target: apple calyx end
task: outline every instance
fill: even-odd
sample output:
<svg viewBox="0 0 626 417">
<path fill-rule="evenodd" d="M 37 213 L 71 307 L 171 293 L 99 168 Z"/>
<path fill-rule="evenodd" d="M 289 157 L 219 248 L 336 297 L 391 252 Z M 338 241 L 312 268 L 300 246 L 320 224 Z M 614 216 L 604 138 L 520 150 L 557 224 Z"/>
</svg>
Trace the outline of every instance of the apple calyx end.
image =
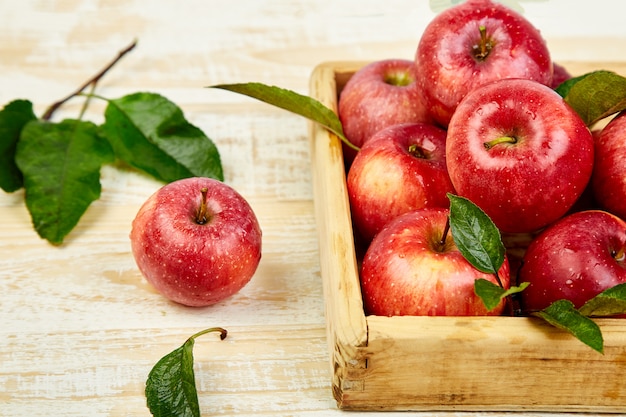
<svg viewBox="0 0 626 417">
<path fill-rule="evenodd" d="M 486 28 L 483 24 L 479 26 L 480 39 L 480 43 L 472 46 L 472 51 L 474 58 L 478 61 L 482 61 L 486 60 L 494 46 L 494 43 L 487 37 Z"/>
<path fill-rule="evenodd" d="M 513 136 L 503 136 L 487 142 L 482 143 L 487 151 L 491 149 L 495 146 L 502 143 L 513 144 L 517 143 L 517 138 Z"/>
<path fill-rule="evenodd" d="M 200 225 L 206 224 L 209 220 L 209 216 L 206 202 L 208 189 L 207 187 L 204 187 L 200 190 L 201 194 L 201 200 L 200 205 L 196 213 L 195 218 L 195 222 Z"/>
</svg>

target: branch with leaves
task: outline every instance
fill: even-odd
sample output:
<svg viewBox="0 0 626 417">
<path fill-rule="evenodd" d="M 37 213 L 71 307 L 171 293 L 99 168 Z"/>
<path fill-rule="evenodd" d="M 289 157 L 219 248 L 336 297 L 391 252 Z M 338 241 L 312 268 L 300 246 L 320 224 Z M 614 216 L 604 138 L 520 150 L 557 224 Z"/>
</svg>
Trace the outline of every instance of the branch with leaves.
<svg viewBox="0 0 626 417">
<path fill-rule="evenodd" d="M 101 197 L 100 171 L 103 165 L 119 161 L 164 183 L 192 176 L 202 176 L 223 180 L 223 171 L 219 152 L 213 141 L 198 128 L 187 121 L 179 106 L 159 94 L 147 92 L 134 93 L 115 99 L 110 99 L 94 94 L 97 83 L 119 60 L 135 48 L 136 41 L 118 53 L 115 59 L 71 94 L 50 106 L 40 118 L 34 115 L 32 101 L 20 99 L 9 102 L 0 112 L 0 188 L 7 192 L 13 192 L 24 188 L 25 202 L 31 216 L 34 228 L 41 237 L 56 245 L 61 244 L 78 222 L 92 202 Z M 78 118 L 52 122 L 53 114 L 69 100 L 79 96 L 85 97 L 85 103 Z M 91 98 L 103 100 L 107 103 L 104 115 L 104 123 L 100 125 L 82 119 Z M 91 86 L 90 94 L 83 92 Z"/>
</svg>

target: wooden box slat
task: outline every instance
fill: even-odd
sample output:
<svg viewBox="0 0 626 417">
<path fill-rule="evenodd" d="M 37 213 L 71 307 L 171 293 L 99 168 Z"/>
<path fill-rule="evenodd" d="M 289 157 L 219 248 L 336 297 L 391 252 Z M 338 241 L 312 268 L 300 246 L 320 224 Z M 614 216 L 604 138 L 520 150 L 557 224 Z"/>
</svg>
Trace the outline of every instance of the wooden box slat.
<svg viewBox="0 0 626 417">
<path fill-rule="evenodd" d="M 605 351 L 602 356 L 566 333 L 556 329 L 535 318 L 515 317 L 389 317 L 365 316 L 360 289 L 340 140 L 318 124 L 310 123 L 310 132 L 316 217 L 318 226 L 322 278 L 326 303 L 327 331 L 332 371 L 332 389 L 339 408 L 349 410 L 444 410 L 610 412 L 626 412 L 626 322 L 619 319 L 597 320 L 604 334 Z M 310 79 L 310 95 L 336 112 L 338 92 L 363 62 L 327 62 L 316 67 Z M 597 69 L 608 69 L 626 75 L 626 63 L 573 63 L 562 63 L 574 76 Z"/>
</svg>

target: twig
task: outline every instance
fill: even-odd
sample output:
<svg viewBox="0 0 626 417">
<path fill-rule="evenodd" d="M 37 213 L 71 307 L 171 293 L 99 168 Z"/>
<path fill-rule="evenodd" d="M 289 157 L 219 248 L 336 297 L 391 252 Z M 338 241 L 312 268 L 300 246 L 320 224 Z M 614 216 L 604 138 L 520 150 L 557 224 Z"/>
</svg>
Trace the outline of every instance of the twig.
<svg viewBox="0 0 626 417">
<path fill-rule="evenodd" d="M 46 111 L 42 117 L 43 120 L 50 120 L 54 112 L 67 101 L 80 94 L 89 86 L 95 87 L 97 83 L 111 68 L 137 45 L 137 41 L 135 40 L 127 47 L 119 52 L 116 58 L 112 61 L 98 73 L 86 82 L 75 91 L 63 99 L 52 104 Z"/>
</svg>

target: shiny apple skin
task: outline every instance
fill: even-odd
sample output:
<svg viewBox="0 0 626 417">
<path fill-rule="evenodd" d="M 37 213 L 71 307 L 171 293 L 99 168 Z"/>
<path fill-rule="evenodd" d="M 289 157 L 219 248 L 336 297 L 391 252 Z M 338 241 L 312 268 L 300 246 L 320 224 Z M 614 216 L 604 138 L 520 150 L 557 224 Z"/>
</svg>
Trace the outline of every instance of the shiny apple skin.
<svg viewBox="0 0 626 417">
<path fill-rule="evenodd" d="M 469 0 L 442 12 L 434 18 L 424 30 L 418 44 L 415 56 L 417 71 L 417 79 L 426 104 L 434 121 L 443 127 L 447 127 L 454 110 L 463 97 L 473 89 L 488 82 L 504 78 L 520 78 L 531 79 L 549 86 L 552 82 L 553 70 L 551 57 L 546 43 L 535 26 L 520 14 L 498 3 L 487 0 Z M 474 46 L 479 45 L 481 41 L 480 26 L 485 26 L 487 38 L 491 40 L 493 47 L 485 59 L 476 59 Z"/>
<path fill-rule="evenodd" d="M 354 226 L 362 238 L 368 242 L 392 219 L 406 212 L 425 207 L 449 207 L 447 192 L 453 193 L 454 189 L 447 172 L 445 153 L 446 132 L 433 125 L 421 123 L 406 123 L 387 127 L 377 133 L 363 146 L 350 167 L 347 177 L 347 186 Z M 409 151 L 411 146 L 416 146 L 420 151 L 420 157 Z"/>
<path fill-rule="evenodd" d="M 626 113 L 623 112 L 611 120 L 600 132 L 596 137 L 595 148 L 595 162 L 592 177 L 591 188 L 596 202 L 604 209 L 626 220 Z"/>
<path fill-rule="evenodd" d="M 359 148 L 377 132 L 388 126 L 402 123 L 429 122 L 430 118 L 426 109 L 416 82 L 415 66 L 413 60 L 399 59 L 384 59 L 369 63 L 356 71 L 346 83 L 340 94 L 338 102 L 338 113 L 346 138 L 354 145 Z M 355 153 L 352 149 L 344 147 L 346 161 L 350 162 L 354 157 Z"/>
<path fill-rule="evenodd" d="M 168 299 L 187 306 L 200 307 L 215 304 L 231 296 L 243 288 L 253 276 L 261 259 L 262 232 L 255 214 L 246 200 L 231 187 L 224 183 L 210 178 L 193 177 L 180 180 L 165 185 L 148 198 L 139 210 L 133 222 L 130 237 L 133 256 L 143 276 L 160 293 Z M 205 186 L 207 190 L 206 202 L 211 217 L 205 224 L 199 224 L 194 220 L 201 201 L 201 191 Z"/>
<path fill-rule="evenodd" d="M 459 105 L 449 125 L 446 148 L 448 172 L 458 194 L 469 199 L 483 209 L 502 232 L 513 233 L 534 232 L 559 219 L 570 209 L 583 193 L 590 179 L 594 161 L 594 147 L 592 135 L 582 120 L 554 90 L 537 82 L 521 79 L 506 79 L 493 82 L 475 89 Z M 502 136 L 514 136 L 517 143 L 502 143 L 487 149 L 484 144 Z"/>
<path fill-rule="evenodd" d="M 435 243 L 441 240 L 448 215 L 448 209 L 429 208 L 417 210 L 401 215 L 386 226 L 373 240 L 363 260 L 361 274 L 361 284 L 366 314 L 385 316 L 420 315 L 439 316 L 501 315 L 505 306 L 503 301 L 493 311 L 487 311 L 482 301 L 474 292 L 474 283 L 477 278 L 484 278 L 496 284 L 495 276 L 477 271 L 461 254 L 449 234 L 446 243 L 446 249 L 442 251 L 435 250 Z M 498 273 L 506 289 L 509 284 L 509 265 L 506 259 Z"/>
<path fill-rule="evenodd" d="M 603 291 L 618 284 L 626 282 L 626 262 L 623 258 L 626 247 L 626 222 L 607 212 L 599 210 L 587 210 L 568 215 L 545 230 L 530 244 L 524 257 L 522 266 L 519 273 L 519 282 L 531 283 L 521 294 L 521 308 L 526 314 L 546 308 L 553 302 L 562 299 L 570 300 L 577 309 L 591 298 Z"/>
</svg>

